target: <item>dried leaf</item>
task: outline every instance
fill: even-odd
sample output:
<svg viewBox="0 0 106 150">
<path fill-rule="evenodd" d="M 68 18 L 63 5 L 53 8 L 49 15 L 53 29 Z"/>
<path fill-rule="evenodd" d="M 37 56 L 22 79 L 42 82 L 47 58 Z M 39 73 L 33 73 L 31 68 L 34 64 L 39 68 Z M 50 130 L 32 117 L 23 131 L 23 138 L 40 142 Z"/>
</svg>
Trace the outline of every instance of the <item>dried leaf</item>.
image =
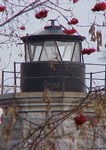
<svg viewBox="0 0 106 150">
<path fill-rule="evenodd" d="M 97 51 L 100 51 L 100 46 L 102 46 L 102 35 L 101 31 L 97 31 L 96 33 L 97 45 Z"/>
<path fill-rule="evenodd" d="M 89 33 L 91 36 L 91 41 L 95 41 L 94 42 L 96 41 L 95 28 L 94 24 L 93 23 L 90 29 L 89 28 Z"/>
<path fill-rule="evenodd" d="M 47 103 L 51 102 L 50 101 L 50 91 L 47 89 L 45 89 L 43 93 L 43 101 Z"/>
<path fill-rule="evenodd" d="M 89 30 L 89 34 L 93 34 L 95 31 L 95 27 L 93 23 L 91 27 Z"/>
<path fill-rule="evenodd" d="M 55 66 L 53 62 L 54 61 L 50 61 L 50 69 L 54 71 L 55 71 Z"/>
</svg>

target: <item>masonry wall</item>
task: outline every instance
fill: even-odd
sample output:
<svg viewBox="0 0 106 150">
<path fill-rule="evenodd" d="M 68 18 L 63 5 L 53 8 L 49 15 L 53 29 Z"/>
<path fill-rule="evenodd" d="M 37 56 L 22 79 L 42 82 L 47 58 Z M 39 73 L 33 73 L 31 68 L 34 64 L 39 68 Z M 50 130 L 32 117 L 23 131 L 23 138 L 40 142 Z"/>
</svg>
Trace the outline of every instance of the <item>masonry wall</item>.
<svg viewBox="0 0 106 150">
<path fill-rule="evenodd" d="M 79 126 L 79 128 L 75 125 L 74 120 L 75 114 L 79 108 L 82 101 L 83 101 L 87 94 L 85 93 L 77 92 L 51 92 L 47 90 L 43 92 L 33 92 L 1 95 L 0 98 L 0 105 L 3 109 L 4 111 L 2 123 L 0 133 L 1 131 L 0 144 L 0 149 L 10 150 L 14 149 L 15 150 L 33 150 L 31 149 L 40 150 L 71 150 L 69 149 L 76 150 L 83 150 L 87 148 L 88 136 L 86 139 L 84 133 L 84 132 L 86 124 L 82 126 Z M 93 140 L 91 139 L 90 138 L 89 142 Z M 85 110 L 88 114 L 87 110 Z"/>
</svg>

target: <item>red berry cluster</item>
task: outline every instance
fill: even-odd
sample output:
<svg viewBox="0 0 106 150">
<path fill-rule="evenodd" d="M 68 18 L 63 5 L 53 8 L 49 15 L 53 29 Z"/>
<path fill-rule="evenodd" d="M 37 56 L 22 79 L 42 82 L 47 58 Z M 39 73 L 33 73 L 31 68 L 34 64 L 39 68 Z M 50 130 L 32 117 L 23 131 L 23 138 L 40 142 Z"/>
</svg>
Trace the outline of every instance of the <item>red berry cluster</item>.
<svg viewBox="0 0 106 150">
<path fill-rule="evenodd" d="M 0 6 L 0 12 L 2 12 L 6 10 L 6 7 L 4 6 Z"/>
<path fill-rule="evenodd" d="M 81 125 L 85 123 L 86 121 L 86 117 L 82 114 L 80 114 L 80 115 L 74 118 L 74 120 L 76 125 Z"/>
<path fill-rule="evenodd" d="M 67 23 L 70 25 L 74 24 L 74 25 L 78 23 L 79 22 L 77 18 L 73 18 Z"/>
<path fill-rule="evenodd" d="M 96 3 L 95 6 L 90 10 L 95 11 L 105 11 L 106 9 L 106 2 L 99 2 L 101 3 Z"/>
<path fill-rule="evenodd" d="M 96 51 L 95 50 L 94 48 L 85 48 L 81 50 L 81 53 L 84 54 L 88 54 L 88 55 Z"/>
<path fill-rule="evenodd" d="M 75 3 L 79 1 L 80 0 L 73 0 L 73 3 Z"/>
<path fill-rule="evenodd" d="M 22 26 L 18 28 L 21 30 L 26 30 L 25 26 Z"/>
<path fill-rule="evenodd" d="M 73 29 L 67 29 L 63 30 L 64 33 L 69 34 L 73 34 L 77 32 L 76 29 L 72 28 Z"/>
<path fill-rule="evenodd" d="M 40 19 L 48 17 L 47 16 L 48 10 L 44 9 L 35 14 L 35 18 Z"/>
</svg>

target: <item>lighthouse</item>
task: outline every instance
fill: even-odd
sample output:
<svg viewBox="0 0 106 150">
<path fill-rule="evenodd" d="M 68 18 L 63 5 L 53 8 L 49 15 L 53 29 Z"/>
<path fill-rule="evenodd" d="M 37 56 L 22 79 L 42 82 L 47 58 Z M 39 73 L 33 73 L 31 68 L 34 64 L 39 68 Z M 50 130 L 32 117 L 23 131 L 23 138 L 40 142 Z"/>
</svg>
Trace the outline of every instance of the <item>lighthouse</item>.
<svg viewBox="0 0 106 150">
<path fill-rule="evenodd" d="M 47 88 L 51 91 L 66 91 L 83 92 L 86 90 L 85 87 L 85 66 L 83 61 L 83 57 L 80 52 L 82 48 L 82 42 L 85 38 L 81 36 L 75 35 L 71 35 L 65 34 L 62 30 L 61 26 L 57 25 L 55 25 L 56 20 L 50 20 L 50 25 L 44 27 L 44 30 L 36 34 L 28 35 L 26 36 L 21 38 L 24 43 L 25 47 L 25 62 L 21 64 L 21 91 L 24 92 L 43 91 Z"/>
<path fill-rule="evenodd" d="M 14 86 L 15 92 L 3 94 L 3 92 L 0 96 L 0 105 L 3 109 L 2 123 L 0 127 L 0 135 L 2 135 L 0 141 L 0 149 L 13 150 L 59 150 L 66 149 L 68 150 L 73 149 L 78 150 L 85 149 L 83 150 L 92 148 L 92 142 L 94 140 L 95 130 L 97 123 L 98 119 L 95 112 L 94 105 L 102 112 L 100 100 L 101 96 L 97 99 L 98 94 L 96 92 L 96 96 L 91 93 L 87 93 L 85 76 L 86 72 L 86 66 L 84 62 L 83 55 L 81 52 L 82 48 L 82 42 L 84 41 L 85 37 L 78 35 L 67 34 L 63 32 L 63 28 L 61 25 L 57 24 L 57 20 L 49 20 L 49 24 L 44 27 L 43 31 L 38 32 L 21 37 L 24 45 L 24 55 L 25 57 L 24 62 L 20 62 L 20 74 L 18 78 L 17 75 L 16 66 L 13 73 L 14 75 Z M 16 87 L 17 87 L 16 81 L 17 77 L 20 81 L 20 89 L 17 93 Z M 93 128 L 85 132 L 88 127 L 90 121 Z M 91 145 L 87 145 L 88 141 Z M 86 138 L 83 137 L 87 134 Z"/>
</svg>

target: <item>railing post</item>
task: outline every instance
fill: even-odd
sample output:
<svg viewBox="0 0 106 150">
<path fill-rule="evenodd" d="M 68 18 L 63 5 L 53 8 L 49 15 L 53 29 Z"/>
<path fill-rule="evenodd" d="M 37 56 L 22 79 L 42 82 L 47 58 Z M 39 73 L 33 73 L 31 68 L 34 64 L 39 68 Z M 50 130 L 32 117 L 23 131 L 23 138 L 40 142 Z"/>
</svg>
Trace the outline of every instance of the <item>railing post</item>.
<svg viewBox="0 0 106 150">
<path fill-rule="evenodd" d="M 4 71 L 2 71 L 2 75 L 1 88 L 1 94 L 3 94 L 4 88 L 3 90 L 4 84 Z"/>
<path fill-rule="evenodd" d="M 14 61 L 14 93 L 16 93 L 16 63 Z"/>
<path fill-rule="evenodd" d="M 105 93 L 106 91 L 106 64 L 105 66 Z"/>
<path fill-rule="evenodd" d="M 62 91 L 64 94 L 65 86 L 65 79 L 62 75 Z"/>
<path fill-rule="evenodd" d="M 90 91 L 92 91 L 92 72 L 90 72 Z"/>
</svg>

